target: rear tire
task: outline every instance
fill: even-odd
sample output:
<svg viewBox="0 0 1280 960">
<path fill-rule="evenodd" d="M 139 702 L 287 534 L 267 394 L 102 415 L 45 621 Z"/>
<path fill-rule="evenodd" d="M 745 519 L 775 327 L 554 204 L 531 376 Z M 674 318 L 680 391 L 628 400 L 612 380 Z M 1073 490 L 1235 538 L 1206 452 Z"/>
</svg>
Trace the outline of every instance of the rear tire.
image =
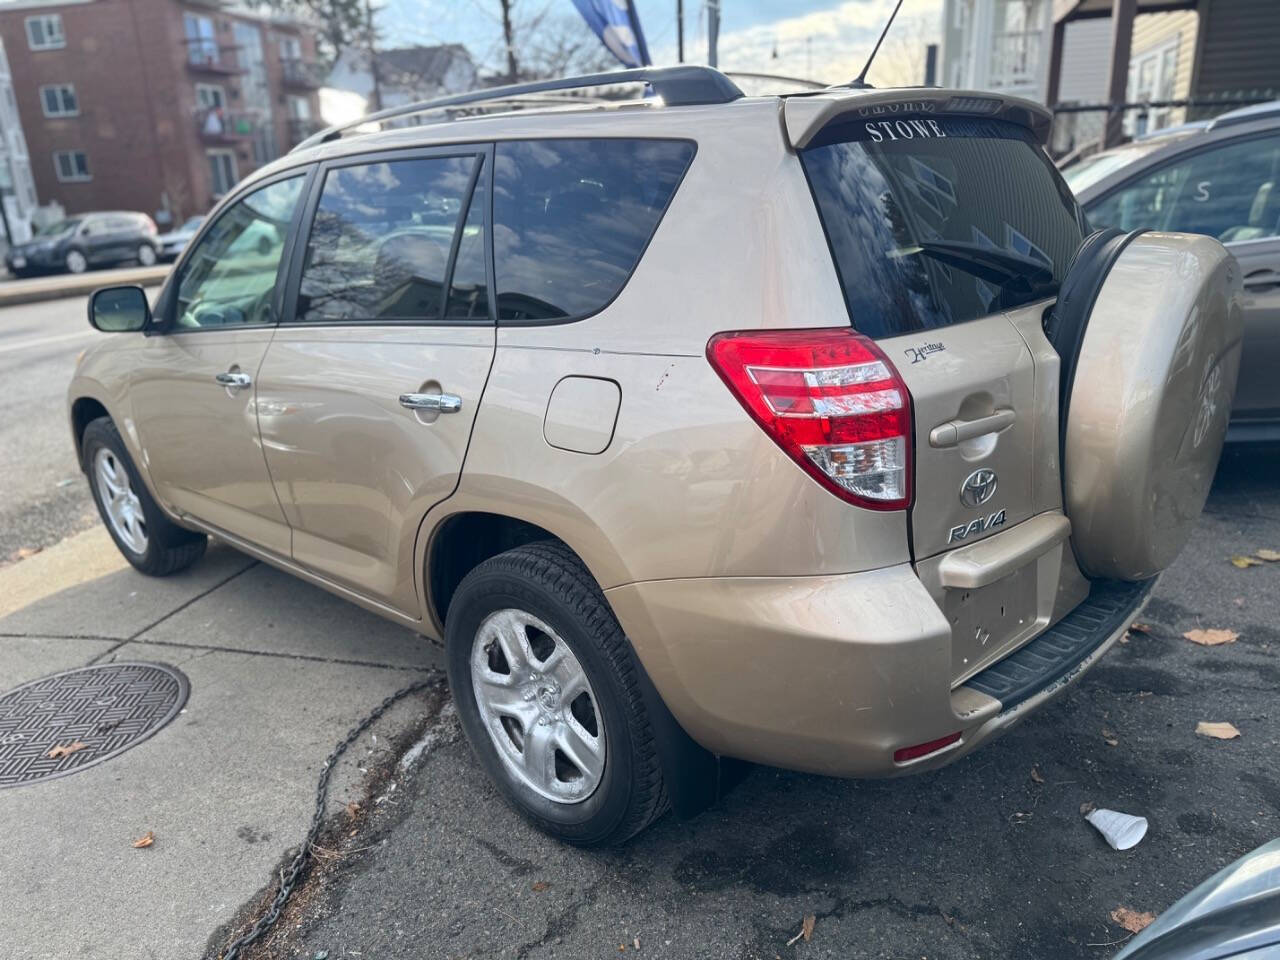
<svg viewBox="0 0 1280 960">
<path fill-rule="evenodd" d="M 148 267 L 155 265 L 158 259 L 156 249 L 150 244 L 144 243 L 139 246 L 137 253 L 137 260 L 141 266 Z"/>
<path fill-rule="evenodd" d="M 137 570 L 151 576 L 167 576 L 189 567 L 205 553 L 208 541 L 206 535 L 182 529 L 170 520 L 151 496 L 141 479 L 111 418 L 103 417 L 90 422 L 84 432 L 82 442 L 82 460 L 99 513 L 118 549 Z"/>
<path fill-rule="evenodd" d="M 514 808 L 545 833 L 578 846 L 619 845 L 647 827 L 668 809 L 668 799 L 630 645 L 593 578 L 573 552 L 562 544 L 546 541 L 517 548 L 482 562 L 465 577 L 450 601 L 445 634 L 448 676 L 462 726 L 483 768 Z M 502 629 L 520 638 L 510 663 L 502 651 L 509 649 L 494 631 Z M 536 762 L 543 755 L 555 758 L 549 765 Z M 584 741 L 594 749 L 590 757 L 580 746 Z M 589 761 L 575 764 L 575 752 Z"/>
</svg>

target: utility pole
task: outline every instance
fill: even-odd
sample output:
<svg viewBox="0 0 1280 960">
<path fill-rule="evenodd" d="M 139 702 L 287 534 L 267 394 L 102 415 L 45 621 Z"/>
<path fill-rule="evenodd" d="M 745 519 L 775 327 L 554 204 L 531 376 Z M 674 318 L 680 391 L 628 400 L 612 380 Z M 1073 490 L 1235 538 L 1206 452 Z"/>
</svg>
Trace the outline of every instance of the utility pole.
<svg viewBox="0 0 1280 960">
<path fill-rule="evenodd" d="M 684 35 L 683 12 L 683 0 L 676 0 L 676 20 L 677 32 L 678 54 L 678 63 L 684 63 Z"/>
<path fill-rule="evenodd" d="M 380 74 L 375 46 L 374 11 L 371 0 L 365 0 L 367 45 L 372 82 L 372 108 L 375 112 L 383 107 Z"/>
<path fill-rule="evenodd" d="M 713 68 L 718 67 L 718 35 L 720 23 L 720 0 L 707 0 L 708 63 Z"/>
<path fill-rule="evenodd" d="M 514 30 L 511 15 L 512 0 L 500 0 L 503 32 L 507 62 L 507 80 L 509 84 L 519 83 L 518 68 L 514 45 Z"/>
</svg>

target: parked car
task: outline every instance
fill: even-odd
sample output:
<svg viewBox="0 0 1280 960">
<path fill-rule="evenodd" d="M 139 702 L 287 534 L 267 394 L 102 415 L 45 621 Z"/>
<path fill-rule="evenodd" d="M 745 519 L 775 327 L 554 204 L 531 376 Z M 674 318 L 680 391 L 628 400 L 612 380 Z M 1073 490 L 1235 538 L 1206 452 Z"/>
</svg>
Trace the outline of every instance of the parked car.
<svg viewBox="0 0 1280 960">
<path fill-rule="evenodd" d="M 1240 353 L 1239 271 L 1217 240 L 1179 235 L 1086 236 L 1082 211 L 1041 148 L 1051 117 L 1028 100 L 936 90 L 833 89 L 806 96 L 747 98 L 716 70 L 678 66 L 518 87 L 519 93 L 643 78 L 656 94 L 643 106 L 510 113 L 365 133 L 332 129 L 253 175 L 219 205 L 150 308 L 139 287 L 104 288 L 91 300 L 91 323 L 114 332 L 84 355 L 67 394 L 74 441 L 104 522 L 129 563 L 147 574 L 169 575 L 201 557 L 209 534 L 444 644 L 454 700 L 478 760 L 514 806 L 542 829 L 576 844 L 621 843 L 672 806 L 687 815 L 712 802 L 739 760 L 842 776 L 902 776 L 953 762 L 1019 721 L 1082 675 L 1122 634 L 1199 517 L 1220 451 Z M 513 95 L 501 88 L 434 102 L 454 106 Z"/>
<path fill-rule="evenodd" d="M 203 214 L 189 218 L 173 230 L 160 234 L 156 239 L 160 259 L 171 260 L 176 258 L 195 235 L 205 220 Z"/>
<path fill-rule="evenodd" d="M 150 217 L 141 213 L 121 211 L 82 214 L 59 221 L 38 231 L 30 242 L 16 245 L 5 253 L 5 265 L 12 275 L 23 276 L 39 272 L 59 272 L 82 273 L 91 267 L 134 261 L 146 266 L 154 265 L 158 260 L 157 229 Z"/>
<path fill-rule="evenodd" d="M 1113 960 L 1266 960 L 1280 956 L 1280 840 L 1273 840 L 1238 859 L 1202 883 L 1179 900 L 1125 946 Z"/>
<path fill-rule="evenodd" d="M 1238 260 L 1244 277 L 1246 341 L 1228 440 L 1280 440 L 1280 350 L 1280 101 L 1235 110 L 1208 122 L 1186 125 L 1095 155 L 1063 171 L 1094 226 L 1202 233 L 1220 239 Z"/>
</svg>

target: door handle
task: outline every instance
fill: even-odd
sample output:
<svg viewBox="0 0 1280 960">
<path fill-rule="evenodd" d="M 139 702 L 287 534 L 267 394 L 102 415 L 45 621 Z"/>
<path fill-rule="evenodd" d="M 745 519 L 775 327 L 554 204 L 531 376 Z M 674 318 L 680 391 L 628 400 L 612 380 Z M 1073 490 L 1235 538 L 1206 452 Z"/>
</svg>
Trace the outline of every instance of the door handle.
<svg viewBox="0 0 1280 960">
<path fill-rule="evenodd" d="M 222 372 L 215 375 L 214 379 L 220 385 L 232 389 L 246 388 L 252 385 L 252 380 L 249 374 L 242 373 Z"/>
<path fill-rule="evenodd" d="M 462 399 L 456 395 L 445 393 L 436 394 L 406 393 L 399 396 L 399 404 L 409 409 L 435 411 L 441 413 L 455 413 L 461 410 L 462 404 Z"/>
<path fill-rule="evenodd" d="M 1246 290 L 1259 291 L 1269 290 L 1280 286 L 1280 273 L 1267 269 L 1263 269 L 1245 275 L 1243 285 Z"/>
<path fill-rule="evenodd" d="M 964 441 L 1002 430 L 1012 424 L 1017 417 L 1013 409 L 1001 408 L 986 416 L 968 420 L 952 419 L 934 427 L 929 434 L 930 445 L 936 448 L 941 448 L 954 446 Z"/>
</svg>

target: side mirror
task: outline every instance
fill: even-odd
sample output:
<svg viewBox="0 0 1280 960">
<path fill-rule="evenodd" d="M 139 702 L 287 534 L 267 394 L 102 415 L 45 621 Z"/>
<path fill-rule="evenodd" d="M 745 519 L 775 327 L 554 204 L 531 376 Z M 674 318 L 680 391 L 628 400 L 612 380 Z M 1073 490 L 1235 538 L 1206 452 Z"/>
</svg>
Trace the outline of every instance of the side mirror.
<svg viewBox="0 0 1280 960">
<path fill-rule="evenodd" d="M 100 331 L 109 333 L 116 332 L 134 332 L 142 330 L 148 323 L 151 317 L 150 309 L 144 290 L 139 286 L 130 285 L 101 288 L 91 295 L 88 308 L 90 325 Z"/>
</svg>

